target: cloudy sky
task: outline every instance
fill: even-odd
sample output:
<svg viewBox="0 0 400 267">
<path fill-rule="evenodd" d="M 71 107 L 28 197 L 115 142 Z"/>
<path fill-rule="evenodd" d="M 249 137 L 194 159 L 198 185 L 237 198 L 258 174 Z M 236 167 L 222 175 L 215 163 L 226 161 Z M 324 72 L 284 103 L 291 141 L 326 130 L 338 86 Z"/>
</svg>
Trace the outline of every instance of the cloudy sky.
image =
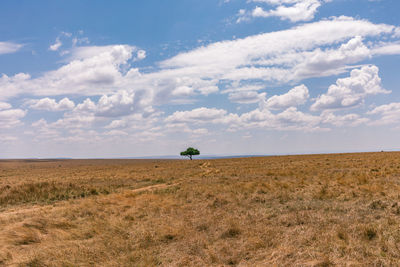
<svg viewBox="0 0 400 267">
<path fill-rule="evenodd" d="M 398 15 L 400 0 L 186 0 L 106 1 L 2 0 L 0 6 L 0 158 L 21 157 L 112 157 L 175 155 L 188 146 L 194 146 L 204 154 L 280 154 L 391 150 L 400 149 L 400 19 Z"/>
</svg>

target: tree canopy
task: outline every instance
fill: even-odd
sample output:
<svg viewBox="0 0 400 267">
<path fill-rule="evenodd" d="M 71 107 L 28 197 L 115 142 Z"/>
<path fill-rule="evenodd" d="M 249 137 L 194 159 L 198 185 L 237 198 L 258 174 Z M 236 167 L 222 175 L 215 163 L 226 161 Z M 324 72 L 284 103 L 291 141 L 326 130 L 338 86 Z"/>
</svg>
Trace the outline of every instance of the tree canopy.
<svg viewBox="0 0 400 267">
<path fill-rule="evenodd" d="M 190 160 L 192 160 L 192 156 L 196 155 L 200 155 L 200 151 L 199 150 L 192 147 L 188 147 L 190 148 L 187 148 L 187 150 L 180 153 L 181 156 L 185 156 L 190 158 Z"/>
</svg>

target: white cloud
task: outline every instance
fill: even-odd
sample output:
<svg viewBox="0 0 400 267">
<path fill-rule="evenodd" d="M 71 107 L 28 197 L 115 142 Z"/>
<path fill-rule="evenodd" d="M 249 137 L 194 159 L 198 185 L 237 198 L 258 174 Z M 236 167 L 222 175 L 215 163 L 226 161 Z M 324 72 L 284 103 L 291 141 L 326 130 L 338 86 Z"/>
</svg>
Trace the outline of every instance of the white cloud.
<svg viewBox="0 0 400 267">
<path fill-rule="evenodd" d="M 238 119 L 230 126 L 237 129 L 261 128 L 265 129 L 286 130 L 292 130 L 311 131 L 322 130 L 319 126 L 321 119 L 320 117 L 298 111 L 296 107 L 290 107 L 282 112 L 275 114 L 267 109 L 256 109 L 252 111 L 240 115 Z"/>
<path fill-rule="evenodd" d="M 303 125 L 308 126 L 313 126 L 317 125 L 320 121 L 319 117 L 308 114 L 306 114 L 300 111 L 298 111 L 296 107 L 291 107 L 280 113 L 276 115 L 276 116 L 279 122 L 283 124 L 283 125 L 287 125 L 289 126 L 293 125 L 296 127 Z"/>
<path fill-rule="evenodd" d="M 257 103 L 263 100 L 265 100 L 266 94 L 267 93 L 258 93 L 255 91 L 237 91 L 239 92 L 234 92 L 229 94 L 229 99 L 231 102 L 243 104 Z"/>
<path fill-rule="evenodd" d="M 74 37 L 73 39 L 72 37 L 72 46 L 74 47 L 78 45 L 87 44 L 91 43 L 90 42 L 88 38 L 87 37 L 83 37 L 79 38 L 78 37 Z"/>
<path fill-rule="evenodd" d="M 146 58 L 146 51 L 142 50 L 139 50 L 137 53 L 137 58 L 138 60 L 142 60 Z"/>
<path fill-rule="evenodd" d="M 26 111 L 19 109 L 7 109 L 5 110 L 0 110 L 0 128 L 6 129 L 7 128 L 12 128 L 21 124 L 20 118 L 21 119 L 26 116 Z"/>
<path fill-rule="evenodd" d="M 99 100 L 95 108 L 95 114 L 99 116 L 110 117 L 114 117 L 119 116 L 128 115 L 134 112 L 135 106 L 135 93 L 129 93 L 126 91 L 120 91 L 115 94 L 109 96 L 104 94 Z"/>
<path fill-rule="evenodd" d="M 42 139 L 47 140 L 54 140 L 54 139 L 59 137 L 61 134 L 58 130 L 50 127 L 50 126 L 44 118 L 41 119 L 32 123 L 31 125 L 34 129 L 34 132 L 31 134 L 34 135 L 34 140 L 38 140 Z"/>
<path fill-rule="evenodd" d="M 69 63 L 54 71 L 47 72 L 41 77 L 34 79 L 26 79 L 19 82 L 8 82 L 9 88 L 15 86 L 16 91 L 24 92 L 24 88 L 28 88 L 35 95 L 55 95 L 68 94 L 97 95 L 110 92 L 110 87 L 119 86 L 115 83 L 121 82 L 122 75 L 120 66 L 126 63 L 131 58 L 133 50 L 130 46 L 117 45 L 117 46 L 106 47 L 99 48 L 95 47 L 78 49 L 70 55 L 74 59 Z M 4 88 L 2 85 L 0 90 Z"/>
<path fill-rule="evenodd" d="M 123 128 L 127 126 L 127 122 L 124 120 L 120 119 L 118 120 L 113 120 L 110 124 L 105 127 L 107 129 Z"/>
<path fill-rule="evenodd" d="M 194 94 L 194 89 L 192 87 L 186 86 L 179 86 L 172 91 L 172 95 L 177 96 L 189 96 Z"/>
<path fill-rule="evenodd" d="M 322 122 L 323 123 L 325 123 L 333 125 L 339 127 L 346 126 L 350 126 L 352 127 L 369 122 L 369 118 L 362 118 L 360 115 L 352 113 L 352 114 L 339 115 L 335 115 L 335 114 L 329 111 L 325 111 L 321 114 Z"/>
<path fill-rule="evenodd" d="M 127 130 L 125 129 L 142 131 L 154 128 L 155 125 L 160 125 L 160 118 L 162 114 L 162 113 L 158 112 L 147 115 L 145 115 L 138 113 L 133 114 L 116 119 L 112 118 L 113 120 L 103 127 L 106 129 L 122 129 Z"/>
<path fill-rule="evenodd" d="M 229 93 L 247 91 L 257 91 L 261 90 L 265 88 L 265 85 L 261 84 L 254 83 L 248 84 L 240 84 L 240 82 L 236 81 L 234 82 L 232 82 L 231 86 L 230 86 L 222 91 L 220 92 L 223 93 Z"/>
<path fill-rule="evenodd" d="M 90 98 L 88 98 L 74 108 L 71 112 L 64 114 L 64 118 L 59 120 L 60 125 L 64 124 L 69 125 L 71 121 L 88 122 L 95 122 L 96 119 L 104 120 L 111 118 L 129 116 L 135 113 L 141 112 L 141 114 L 150 114 L 154 112 L 151 106 L 143 106 L 140 102 L 140 98 L 135 98 L 135 93 L 132 93 L 122 90 L 113 94 L 103 95 L 97 102 L 93 102 Z M 123 126 L 121 125 L 127 122 L 115 120 L 106 128 L 117 128 Z"/>
<path fill-rule="evenodd" d="M 34 103 L 31 107 L 52 110 L 61 110 L 62 106 L 64 107 L 69 106 L 69 112 L 64 113 L 63 117 L 53 123 L 46 125 L 46 127 L 50 129 L 63 128 L 67 129 L 76 128 L 90 128 L 97 125 L 98 126 L 104 123 L 109 123 L 105 128 L 108 129 L 114 129 L 128 126 L 128 122 L 132 119 L 136 121 L 146 121 L 145 117 L 147 117 L 151 123 L 152 121 L 151 115 L 157 114 L 151 106 L 142 103 L 140 96 L 136 97 L 135 93 L 122 90 L 115 93 L 101 96 L 97 102 L 92 101 L 89 97 L 82 102 L 78 104 L 72 109 L 72 104 L 63 99 L 58 103 L 51 99 L 43 99 Z M 123 119 L 115 120 L 116 117 Z M 126 119 L 123 117 L 129 117 Z"/>
<path fill-rule="evenodd" d="M 135 62 L 146 55 L 133 46 L 121 45 L 74 47 L 67 57 L 68 62 L 61 67 L 35 78 L 23 73 L 12 76 L 0 75 L 0 98 L 5 101 L 18 95 L 41 96 L 47 97 L 30 103 L 32 108 L 47 110 L 68 110 L 63 117 L 47 126 L 55 136 L 60 128 L 70 129 L 98 127 L 111 130 L 117 129 L 131 134 L 134 129 L 141 128 L 143 132 L 147 131 L 155 138 L 157 133 L 152 124 L 157 120 L 153 117 L 159 107 L 173 103 L 189 103 L 198 96 L 213 93 L 226 93 L 230 101 L 242 104 L 263 102 L 258 109 L 240 114 L 229 113 L 225 110 L 216 108 L 199 108 L 187 111 L 177 111 L 163 120 L 160 115 L 158 119 L 168 125 L 210 124 L 221 125 L 229 129 L 242 129 L 249 127 L 285 130 L 322 130 L 321 125 L 347 125 L 365 122 L 363 118 L 352 115 L 342 116 L 332 114 L 323 116 L 310 115 L 295 108 L 306 103 L 310 93 L 305 85 L 299 86 L 282 95 L 275 95 L 266 100 L 266 93 L 257 92 L 263 90 L 287 83 L 293 84 L 305 78 L 326 76 L 346 72 L 355 64 L 376 55 L 385 53 L 376 49 L 396 44 L 373 41 L 381 37 L 394 37 L 395 27 L 383 24 L 376 24 L 363 20 L 341 17 L 302 25 L 286 30 L 256 35 L 241 39 L 218 42 L 180 54 L 162 62 L 155 68 L 142 71 L 134 67 Z M 333 89 L 317 99 L 312 108 L 313 111 L 356 106 L 361 103 L 366 96 L 386 92 L 380 85 L 380 81 L 377 71 L 363 69 L 353 70 L 349 78 L 339 79 L 335 86 L 344 90 L 342 95 Z M 50 96 L 87 96 L 88 98 L 74 107 L 72 101 L 57 102 Z M 335 97 L 333 102 L 323 101 L 326 96 Z M 358 84 L 364 82 L 362 91 Z M 349 96 L 354 97 L 353 102 L 349 101 Z M 195 134 L 194 130 L 187 130 L 191 133 Z"/>
<path fill-rule="evenodd" d="M 118 65 L 119 64 L 124 64 L 132 57 L 132 53 L 138 49 L 136 47 L 128 45 L 107 45 L 105 46 L 85 46 L 77 47 L 73 48 L 70 57 L 67 59 L 72 60 L 79 60 L 92 59 L 97 57 L 98 61 L 103 59 Z"/>
<path fill-rule="evenodd" d="M 8 103 L 4 102 L 0 102 L 0 129 L 6 129 L 13 128 L 22 124 L 21 120 L 27 113 L 27 111 L 20 109 L 12 109 L 12 105 Z"/>
<path fill-rule="evenodd" d="M 308 88 L 304 85 L 300 85 L 295 87 L 289 91 L 285 94 L 281 95 L 276 95 L 271 97 L 263 104 L 266 108 L 271 109 L 284 109 L 301 105 L 305 103 L 309 97 L 309 93 Z"/>
<path fill-rule="evenodd" d="M 330 110 L 348 108 L 352 108 L 362 104 L 364 100 L 367 96 L 385 93 L 391 93 L 381 87 L 381 80 L 378 74 L 379 68 L 373 65 L 371 66 L 365 66 L 360 69 L 355 69 L 351 71 L 350 77 L 338 79 L 335 84 L 330 86 L 326 94 L 319 96 L 311 107 L 311 110 L 315 111 L 320 110 Z"/>
<path fill-rule="evenodd" d="M 62 45 L 62 43 L 59 37 L 57 37 L 55 43 L 51 45 L 50 44 L 49 50 L 53 51 L 57 51 Z"/>
<path fill-rule="evenodd" d="M 385 34 L 393 34 L 394 26 L 373 24 L 367 21 L 353 19 L 344 17 L 329 20 L 306 24 L 287 30 L 257 35 L 231 41 L 218 42 L 186 53 L 182 53 L 168 60 L 161 62 L 161 66 L 165 68 L 174 68 L 175 73 L 184 71 L 193 75 L 197 72 L 197 76 L 233 80 L 260 79 L 271 82 L 280 82 L 284 83 L 309 77 L 318 77 L 345 72 L 346 64 L 358 62 L 370 56 L 368 49 L 362 42 L 362 37 L 371 37 Z M 321 46 L 329 47 L 329 45 L 343 44 L 337 48 L 327 48 L 321 50 Z M 316 71 L 319 67 L 323 67 L 323 72 Z"/>
<path fill-rule="evenodd" d="M 357 36 L 342 44 L 336 49 L 331 49 L 333 48 L 323 50 L 319 48 L 309 52 L 308 51 L 297 55 L 299 61 L 298 62 L 294 69 L 295 76 L 302 77 L 329 76 L 338 74 L 345 71 L 348 68 L 346 64 L 354 64 L 372 56 L 371 50 L 364 45 L 361 36 Z"/>
<path fill-rule="evenodd" d="M 378 115 L 382 116 L 377 120 L 370 123 L 376 125 L 400 123 L 400 103 L 397 102 L 379 106 L 373 109 L 372 111 L 368 112 L 368 114 L 373 115 Z"/>
<path fill-rule="evenodd" d="M 315 0 L 305 0 L 301 1 L 297 1 L 294 5 L 288 6 L 284 5 L 280 5 L 275 9 L 266 11 L 260 7 L 256 7 L 252 12 L 252 17 L 267 17 L 276 16 L 282 19 L 286 19 L 292 21 L 290 22 L 307 21 L 312 20 L 319 7 L 321 6 L 321 1 Z"/>
<path fill-rule="evenodd" d="M 20 94 L 25 92 L 28 93 L 28 91 L 23 89 L 24 87 L 22 86 L 28 86 L 25 88 L 28 88 L 30 79 L 32 77 L 28 74 L 23 73 L 19 73 L 15 75 L 10 77 L 5 74 L 3 74 L 0 78 L 0 100 L 3 99 L 10 99 L 8 98 L 14 97 Z"/>
<path fill-rule="evenodd" d="M 8 103 L 4 102 L 0 102 L 0 110 L 10 109 L 12 106 Z"/>
<path fill-rule="evenodd" d="M 257 109 L 241 114 L 241 115 L 229 113 L 223 109 L 206 108 L 202 107 L 188 111 L 179 111 L 174 113 L 165 119 L 165 122 L 175 129 L 175 131 L 178 126 L 184 129 L 188 128 L 187 124 L 204 124 L 225 125 L 229 125 L 229 130 L 233 131 L 254 128 L 285 130 L 302 130 L 309 131 L 320 130 L 322 129 L 318 126 L 322 121 L 320 117 L 298 111 L 295 107 L 291 107 L 279 113 L 275 114 L 267 109 Z"/>
<path fill-rule="evenodd" d="M 110 130 L 112 131 L 105 132 L 104 135 L 113 136 L 127 136 L 128 134 L 127 132 L 120 130 Z"/>
<path fill-rule="evenodd" d="M 92 114 L 89 114 L 74 112 L 70 113 L 68 113 L 64 114 L 64 117 L 49 125 L 49 127 L 54 128 L 58 128 L 67 129 L 71 128 L 80 129 L 90 129 L 95 121 L 96 117 Z"/>
<path fill-rule="evenodd" d="M 197 129 L 193 129 L 191 132 L 192 134 L 197 135 L 205 135 L 209 133 L 209 131 L 205 128 L 199 128 Z"/>
<path fill-rule="evenodd" d="M 246 22 L 251 20 L 251 12 L 249 12 L 245 9 L 240 9 L 237 14 L 237 18 L 236 23 Z"/>
<path fill-rule="evenodd" d="M 400 43 L 396 42 L 397 43 L 392 43 L 388 42 L 390 43 L 380 43 L 375 47 L 372 49 L 371 53 L 375 55 L 399 55 L 400 53 Z"/>
<path fill-rule="evenodd" d="M 278 17 L 284 20 L 288 20 L 292 22 L 309 21 L 313 19 L 319 8 L 323 3 L 330 2 L 330 0 L 275 0 L 255 0 L 247 2 L 254 2 L 270 6 L 270 9 L 262 8 L 264 7 L 256 6 L 252 11 L 248 11 L 242 8 L 238 13 L 237 23 L 248 21 L 252 18 L 263 17 L 263 18 L 272 17 Z M 275 8 L 271 8 L 272 5 Z"/>
<path fill-rule="evenodd" d="M 131 94 L 140 92 L 149 104 L 160 105 L 192 97 L 201 94 L 205 95 L 218 92 L 218 83 L 222 80 L 231 83 L 255 79 L 267 82 L 271 85 L 297 81 L 305 78 L 326 76 L 347 71 L 347 64 L 353 64 L 370 56 L 369 48 L 362 43 L 362 38 L 393 34 L 394 26 L 382 24 L 373 24 L 367 21 L 342 17 L 303 25 L 287 30 L 256 35 L 241 39 L 214 43 L 173 57 L 160 63 L 160 68 L 152 72 L 142 73 L 137 69 L 128 65 L 137 58 L 137 47 L 125 45 L 77 47 L 71 50 L 68 63 L 56 70 L 48 72 L 36 78 L 32 78 L 26 74 L 19 74 L 10 77 L 6 75 L 0 76 L 0 98 L 5 100 L 20 94 L 26 94 L 46 97 L 60 95 L 74 94 L 90 96 L 110 94 L 123 89 Z M 232 92 L 234 87 L 241 91 L 240 86 L 231 86 Z M 322 51 L 321 46 L 326 47 Z"/>
<path fill-rule="evenodd" d="M 89 39 L 86 37 L 78 36 L 80 37 L 73 37 L 73 33 L 67 32 L 62 31 L 56 38 L 53 44 L 50 45 L 49 48 L 50 51 L 61 51 L 58 53 L 62 56 L 64 56 L 71 53 L 70 48 L 66 48 L 63 50 L 59 49 L 62 47 L 66 47 L 68 43 L 69 44 L 72 45 L 72 49 L 73 49 L 78 45 L 85 45 L 89 44 Z M 78 31 L 78 35 L 82 35 L 84 31 Z"/>
<path fill-rule="evenodd" d="M 168 123 L 176 123 L 197 122 L 195 123 L 204 122 L 211 122 L 220 119 L 222 119 L 227 113 L 226 111 L 221 109 L 209 108 L 202 107 L 200 108 L 194 109 L 190 111 L 177 111 L 172 114 L 172 115 L 169 116 L 164 120 Z"/>
<path fill-rule="evenodd" d="M 255 129 L 269 129 L 287 131 L 327 131 L 331 129 L 325 125 L 338 127 L 347 126 L 355 127 L 359 125 L 368 123 L 371 120 L 364 118 L 357 114 L 351 114 L 337 115 L 331 112 L 326 111 L 317 116 L 305 113 L 300 111 L 295 107 L 290 107 L 281 112 L 275 113 L 271 112 L 268 108 L 261 106 L 260 108 L 241 114 L 233 114 L 221 109 L 200 108 L 187 111 L 180 111 L 176 112 L 165 119 L 168 129 L 175 131 L 191 132 L 189 125 L 206 124 L 212 124 L 220 126 L 225 125 L 229 127 L 227 130 L 232 131 Z"/>
<path fill-rule="evenodd" d="M 64 98 L 62 99 L 57 103 L 55 99 L 51 99 L 46 97 L 46 98 L 41 99 L 37 100 L 31 100 L 27 102 L 28 103 L 30 108 L 38 110 L 55 111 L 59 111 L 72 110 L 75 106 L 74 102 L 68 99 L 69 98 Z"/>
<path fill-rule="evenodd" d="M 293 4 L 304 1 L 305 0 L 251 0 L 248 2 L 265 3 L 272 5 L 278 5 L 289 4 Z"/>
<path fill-rule="evenodd" d="M 3 54 L 7 54 L 14 53 L 21 49 L 23 46 L 24 45 L 14 43 L 12 42 L 0 42 L 0 55 Z"/>
</svg>

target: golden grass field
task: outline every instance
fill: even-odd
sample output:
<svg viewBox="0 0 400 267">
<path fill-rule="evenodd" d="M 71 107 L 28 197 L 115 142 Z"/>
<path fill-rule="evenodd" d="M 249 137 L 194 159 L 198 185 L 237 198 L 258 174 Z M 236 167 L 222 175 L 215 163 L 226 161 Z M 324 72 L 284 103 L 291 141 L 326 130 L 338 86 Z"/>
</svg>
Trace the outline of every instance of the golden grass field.
<svg viewBox="0 0 400 267">
<path fill-rule="evenodd" d="M 206 160 L 17 160 L 0 161 L 0 266 L 241 266 L 400 266 L 400 152 L 372 153 L 292 156 Z"/>
</svg>

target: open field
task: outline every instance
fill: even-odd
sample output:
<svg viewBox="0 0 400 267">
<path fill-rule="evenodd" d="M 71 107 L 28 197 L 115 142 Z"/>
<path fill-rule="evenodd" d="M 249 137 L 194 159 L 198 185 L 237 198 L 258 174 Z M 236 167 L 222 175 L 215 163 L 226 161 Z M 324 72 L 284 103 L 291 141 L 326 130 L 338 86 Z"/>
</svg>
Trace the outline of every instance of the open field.
<svg viewBox="0 0 400 267">
<path fill-rule="evenodd" d="M 400 262 L 400 153 L 376 153 L 290 156 L 255 158 L 181 161 L 177 160 L 41 160 L 0 161 L 0 266 L 209 266 L 272 266 L 397 266 Z"/>
</svg>

